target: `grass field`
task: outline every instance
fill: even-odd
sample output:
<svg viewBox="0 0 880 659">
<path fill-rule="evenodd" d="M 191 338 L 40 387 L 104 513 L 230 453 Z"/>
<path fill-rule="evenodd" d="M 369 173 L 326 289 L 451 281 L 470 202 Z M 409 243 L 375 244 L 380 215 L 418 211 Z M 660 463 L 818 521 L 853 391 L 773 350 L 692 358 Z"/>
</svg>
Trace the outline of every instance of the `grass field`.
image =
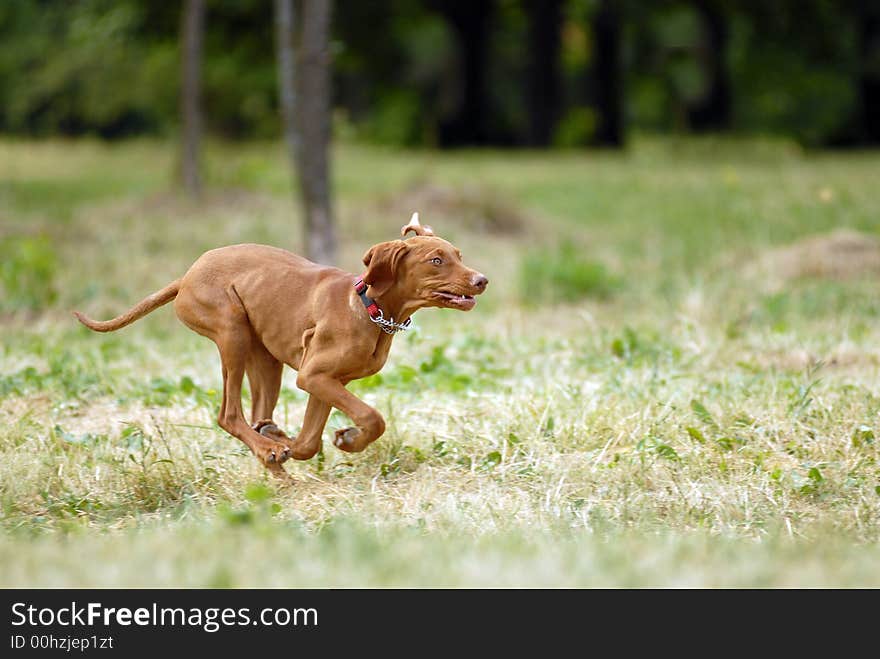
<svg viewBox="0 0 880 659">
<path fill-rule="evenodd" d="M 245 447 L 216 427 L 221 372 L 214 345 L 180 325 L 169 306 L 118 333 L 97 336 L 76 324 L 69 310 L 110 318 L 177 277 L 206 249 L 237 242 L 263 242 L 297 250 L 302 241 L 281 149 L 274 145 L 211 144 L 206 157 L 208 192 L 199 204 L 172 192 L 173 146 L 157 142 L 0 142 L 0 586 L 880 586 L 880 296 L 876 295 L 880 270 L 880 153 L 811 154 L 774 141 L 662 140 L 641 137 L 626 154 L 562 152 L 410 153 L 343 144 L 334 161 L 343 268 L 356 273 L 368 245 L 395 237 L 412 210 L 462 249 L 467 263 L 487 274 L 491 285 L 472 313 L 425 310 L 415 316 L 416 330 L 398 337 L 382 374 L 349 385 L 387 417 L 388 432 L 363 454 L 341 454 L 329 442 L 313 460 L 285 465 L 296 483 L 284 487 L 269 479 Z M 292 435 L 299 426 L 306 399 L 288 368 L 276 418 Z M 324 438 L 348 421 L 334 411 Z"/>
</svg>

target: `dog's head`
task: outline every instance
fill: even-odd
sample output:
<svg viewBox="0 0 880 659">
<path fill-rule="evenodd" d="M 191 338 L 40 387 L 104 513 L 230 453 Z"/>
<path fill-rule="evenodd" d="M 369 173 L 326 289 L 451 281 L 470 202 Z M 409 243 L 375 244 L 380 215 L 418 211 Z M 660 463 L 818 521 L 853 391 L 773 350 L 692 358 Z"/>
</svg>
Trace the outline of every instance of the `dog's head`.
<svg viewBox="0 0 880 659">
<path fill-rule="evenodd" d="M 402 228 L 403 237 L 412 230 L 417 235 L 407 240 L 396 240 L 380 243 L 370 248 L 362 259 L 367 269 L 364 280 L 370 287 L 369 296 L 380 297 L 395 285 L 399 292 L 422 307 L 443 307 L 468 311 L 476 305 L 476 296 L 484 292 L 489 282 L 483 274 L 465 266 L 459 250 L 449 242 L 434 235 L 431 228 L 419 224 L 417 212 L 410 223 Z"/>
</svg>

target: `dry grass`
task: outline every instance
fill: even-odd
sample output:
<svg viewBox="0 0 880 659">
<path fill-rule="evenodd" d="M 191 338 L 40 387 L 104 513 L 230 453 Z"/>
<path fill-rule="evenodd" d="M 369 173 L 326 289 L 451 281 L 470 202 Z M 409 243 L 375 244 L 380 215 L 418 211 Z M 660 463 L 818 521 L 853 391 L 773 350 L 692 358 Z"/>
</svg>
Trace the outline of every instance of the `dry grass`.
<svg viewBox="0 0 880 659">
<path fill-rule="evenodd" d="M 291 246 L 290 202 L 270 164 L 281 158 L 252 146 L 238 154 L 216 146 L 215 191 L 199 206 L 163 192 L 161 145 L 133 145 L 142 169 L 110 197 L 74 199 L 64 217 L 15 182 L 29 183 L 43 166 L 48 182 L 102 176 L 126 151 L 6 143 L 0 151 L 18 162 L 3 209 L 2 236 L 43 232 L 55 248 L 58 301 L 32 312 L 6 314 L 0 356 L 0 584 L 9 585 L 845 585 L 877 585 L 880 506 L 880 389 L 880 315 L 871 281 L 802 277 L 778 292 L 763 292 L 721 265 L 756 246 L 773 250 L 770 234 L 816 233 L 849 216 L 863 232 L 878 206 L 865 189 L 877 159 L 810 162 L 795 156 L 788 169 L 758 158 L 711 165 L 682 156 L 680 178 L 656 171 L 652 144 L 623 160 L 465 155 L 439 159 L 344 148 L 338 156 L 345 262 L 354 271 L 367 243 L 395 233 L 407 217 L 384 218 L 380 201 L 426 177 L 448 188 L 477 175 L 523 208 L 554 219 L 528 231 L 596 245 L 595 254 L 611 263 L 624 282 L 608 299 L 523 307 L 514 282 L 533 243 L 458 223 L 447 231 L 422 207 L 423 219 L 461 246 L 467 260 L 490 275 L 490 292 L 471 314 L 431 310 L 418 314 L 416 332 L 398 339 L 382 375 L 351 386 L 389 419 L 387 435 L 362 455 L 341 454 L 329 444 L 313 461 L 287 465 L 296 483 L 283 487 L 269 480 L 243 447 L 216 427 L 220 365 L 212 345 L 184 329 L 166 308 L 118 334 L 98 336 L 77 327 L 66 313 L 73 305 L 107 316 L 175 277 L 203 250 L 222 243 L 250 240 Z M 295 431 L 306 405 L 289 371 L 275 420 Z M 710 189 L 718 225 L 705 226 L 706 199 L 692 199 L 698 183 Z M 829 178 L 838 194 L 831 200 L 798 196 Z M 743 204 L 786 219 L 770 231 L 766 218 L 743 219 Z M 334 413 L 325 436 L 347 421 Z"/>
<path fill-rule="evenodd" d="M 848 229 L 838 229 L 829 233 L 807 237 L 785 246 L 772 249 L 763 254 L 749 269 L 752 276 L 761 276 L 770 280 L 777 290 L 791 281 L 807 278 L 818 278 L 838 280 L 848 280 L 867 277 L 874 278 L 880 276 L 880 237 Z"/>
</svg>

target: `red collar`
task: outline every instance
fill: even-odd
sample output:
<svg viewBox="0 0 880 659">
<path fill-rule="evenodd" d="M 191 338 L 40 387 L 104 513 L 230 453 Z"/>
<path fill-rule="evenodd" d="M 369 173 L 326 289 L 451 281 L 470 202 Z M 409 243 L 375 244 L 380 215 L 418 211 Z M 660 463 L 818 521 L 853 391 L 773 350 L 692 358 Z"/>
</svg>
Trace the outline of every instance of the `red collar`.
<svg viewBox="0 0 880 659">
<path fill-rule="evenodd" d="M 396 323 L 393 318 L 386 319 L 378 305 L 374 300 L 366 295 L 367 285 L 364 281 L 364 277 L 362 276 L 354 282 L 355 289 L 366 309 L 370 317 L 371 321 L 379 325 L 383 331 L 389 334 L 394 334 L 400 331 L 404 331 L 410 328 L 412 322 L 412 318 L 408 318 L 404 323 Z"/>
<path fill-rule="evenodd" d="M 355 289 L 368 312 L 371 318 L 375 319 L 383 315 L 377 304 L 374 300 L 366 295 L 367 287 L 363 280 L 363 275 L 354 282 Z"/>
</svg>

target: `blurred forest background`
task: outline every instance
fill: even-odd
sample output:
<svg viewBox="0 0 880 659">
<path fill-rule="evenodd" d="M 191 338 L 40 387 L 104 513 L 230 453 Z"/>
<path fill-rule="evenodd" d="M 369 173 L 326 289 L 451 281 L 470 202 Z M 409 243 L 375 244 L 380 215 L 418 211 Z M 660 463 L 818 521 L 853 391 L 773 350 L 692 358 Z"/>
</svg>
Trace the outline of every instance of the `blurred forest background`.
<svg viewBox="0 0 880 659">
<path fill-rule="evenodd" d="M 474 145 L 555 147 L 622 146 L 629 131 L 676 132 L 726 131 L 783 134 L 810 146 L 860 145 L 880 142 L 880 3 L 872 0 L 371 0 L 334 3 L 329 40 L 332 63 L 333 126 L 337 135 L 386 144 L 435 147 Z M 0 132 L 32 136 L 92 134 L 111 139 L 140 135 L 169 135 L 178 130 L 182 32 L 181 3 L 140 0 L 7 0 L 0 4 Z M 233 139 L 270 138 L 281 134 L 273 4 L 265 0 L 208 0 L 205 10 L 202 80 L 205 128 L 211 134 Z"/>
<path fill-rule="evenodd" d="M 880 0 L 152 0 L 0 0 L 0 586 L 553 585 L 880 586 L 880 180 Z M 217 427 L 223 374 L 213 344 L 181 326 L 167 307 L 120 333 L 97 336 L 75 322 L 71 309 L 108 319 L 181 274 L 206 250 L 243 241 L 278 245 L 322 262 L 359 269 L 366 246 L 395 237 L 413 211 L 463 251 L 465 261 L 493 281 L 473 314 L 427 310 L 396 344 L 382 372 L 348 386 L 389 420 L 384 438 L 356 457 L 332 447 L 333 431 L 350 424 L 338 410 L 329 417 L 326 449 L 310 461 L 285 463 L 296 486 L 275 487 L 245 446 Z M 306 397 L 287 368 L 275 420 L 292 434 L 305 414 Z"/>
</svg>

